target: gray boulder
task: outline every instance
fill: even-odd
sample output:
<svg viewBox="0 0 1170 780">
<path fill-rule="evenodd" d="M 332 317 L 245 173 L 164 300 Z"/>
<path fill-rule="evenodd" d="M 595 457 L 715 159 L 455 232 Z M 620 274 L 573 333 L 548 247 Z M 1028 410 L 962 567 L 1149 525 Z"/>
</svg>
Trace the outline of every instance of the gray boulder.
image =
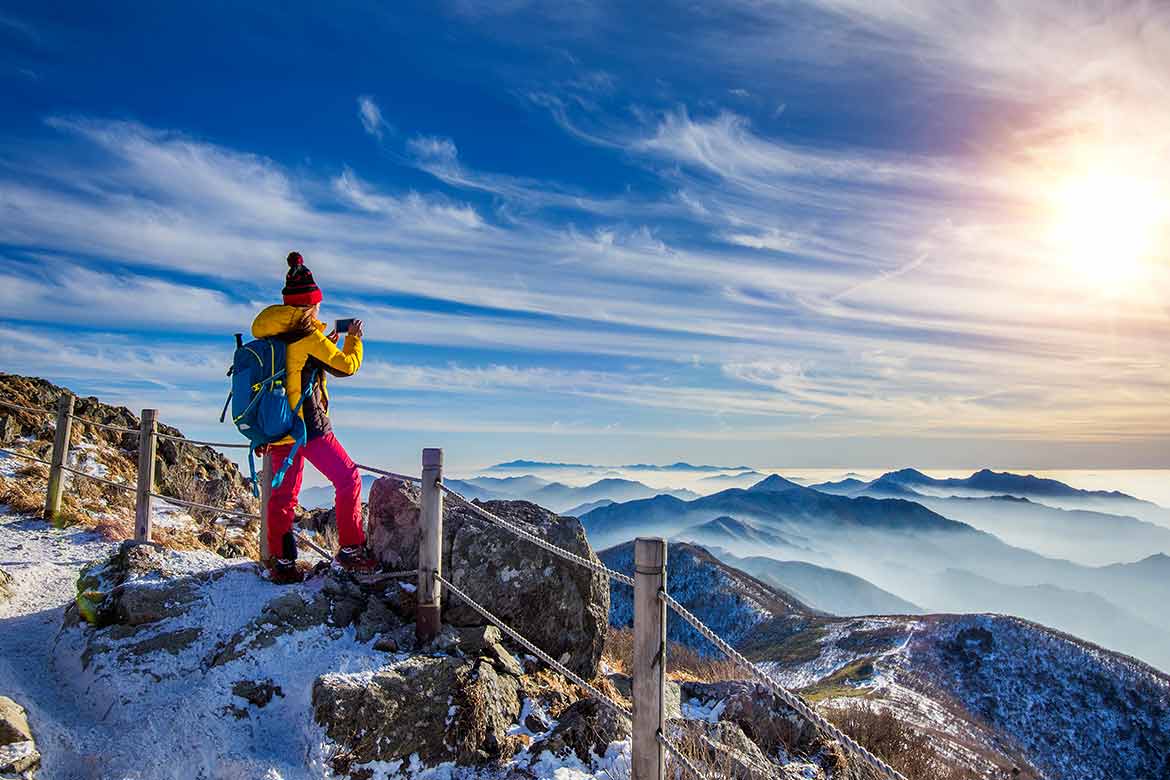
<svg viewBox="0 0 1170 780">
<path fill-rule="evenodd" d="M 510 757 L 519 744 L 506 733 L 520 714 L 519 682 L 509 674 L 497 672 L 490 662 L 450 656 L 415 656 L 372 674 L 328 674 L 317 679 L 312 690 L 313 717 L 339 749 L 333 759 L 333 771 L 347 774 L 351 768 L 372 762 L 404 760 L 415 753 L 426 766 L 453 760 L 460 765 L 474 765 Z"/>
<path fill-rule="evenodd" d="M 599 574 L 547 552 L 448 498 L 444 507 L 443 566 L 445 576 L 555 658 L 588 679 L 596 674 L 605 638 L 609 606 L 608 580 Z M 418 565 L 419 488 L 391 478 L 381 478 L 371 485 L 369 508 L 369 542 L 375 554 L 387 567 L 407 569 Z M 482 504 L 483 508 L 562 548 L 597 562 L 579 520 L 557 515 L 534 504 L 521 501 L 495 501 Z M 485 618 L 450 594 L 444 600 L 444 620 L 456 626 L 477 626 L 487 624 Z"/>
</svg>

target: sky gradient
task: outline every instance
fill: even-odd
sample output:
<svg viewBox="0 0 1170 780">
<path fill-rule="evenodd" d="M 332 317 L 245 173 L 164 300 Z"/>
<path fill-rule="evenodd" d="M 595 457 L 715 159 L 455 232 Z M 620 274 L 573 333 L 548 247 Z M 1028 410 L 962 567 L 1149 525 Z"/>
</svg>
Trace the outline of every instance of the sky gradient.
<svg viewBox="0 0 1170 780">
<path fill-rule="evenodd" d="M 805 466 L 1069 468 L 1170 467 L 1170 7 L 1160 3 L 829 0 L 655 4 L 643 11 L 603 2 L 512 2 L 290 5 L 271 10 L 226 5 L 6 3 L 0 14 L 0 319 L 0 370 L 40 375 L 133 408 L 152 406 L 190 435 L 234 437 L 217 422 L 235 333 L 280 293 L 288 250 L 302 251 L 325 295 L 322 317 L 362 316 L 367 322 L 366 364 L 356 378 L 332 384 L 337 431 L 359 459 L 413 469 L 421 446 L 443 446 L 457 469 L 517 458 L 613 463 L 675 460 Z"/>
</svg>

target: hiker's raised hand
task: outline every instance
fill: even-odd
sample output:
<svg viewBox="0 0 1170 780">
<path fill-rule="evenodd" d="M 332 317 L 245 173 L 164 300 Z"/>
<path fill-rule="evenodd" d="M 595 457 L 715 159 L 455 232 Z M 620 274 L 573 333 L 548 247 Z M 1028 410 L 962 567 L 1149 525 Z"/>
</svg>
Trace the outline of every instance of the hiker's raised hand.
<svg viewBox="0 0 1170 780">
<path fill-rule="evenodd" d="M 339 339 L 339 334 L 337 330 L 333 329 L 327 334 L 327 338 L 333 343 L 336 344 Z"/>
<path fill-rule="evenodd" d="M 363 323 L 362 319 L 354 319 L 349 328 L 348 334 L 351 334 L 357 338 L 362 338 L 364 334 Z"/>
</svg>

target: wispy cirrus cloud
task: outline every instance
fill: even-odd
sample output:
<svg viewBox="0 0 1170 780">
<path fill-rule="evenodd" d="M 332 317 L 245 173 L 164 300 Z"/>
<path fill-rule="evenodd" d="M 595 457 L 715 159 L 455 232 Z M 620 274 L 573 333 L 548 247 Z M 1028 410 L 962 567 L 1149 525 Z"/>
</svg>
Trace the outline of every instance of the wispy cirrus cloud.
<svg viewBox="0 0 1170 780">
<path fill-rule="evenodd" d="M 362 95 L 357 99 L 358 115 L 364 130 L 369 134 L 380 140 L 388 133 L 393 133 L 393 128 L 385 119 L 379 106 L 370 95 Z"/>
</svg>

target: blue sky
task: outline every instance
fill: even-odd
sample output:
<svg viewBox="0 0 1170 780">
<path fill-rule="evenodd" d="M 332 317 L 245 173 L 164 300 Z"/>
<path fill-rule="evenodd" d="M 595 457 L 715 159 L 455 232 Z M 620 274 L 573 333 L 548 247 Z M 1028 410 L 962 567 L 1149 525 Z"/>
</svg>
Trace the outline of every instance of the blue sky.
<svg viewBox="0 0 1170 780">
<path fill-rule="evenodd" d="M 465 469 L 516 457 L 588 462 L 715 461 L 781 466 L 1094 467 L 1169 466 L 1170 236 L 1170 10 L 1155 3 L 976 3 L 839 0 L 633 4 L 513 1 L 492 3 L 227 5 L 6 3 L 0 14 L 0 301 L 7 334 L 0 352 L 2 369 L 40 375 L 133 407 L 152 406 L 191 435 L 232 435 L 216 424 L 234 333 L 279 294 L 288 250 L 301 250 L 326 294 L 323 316 L 367 319 L 367 364 L 357 378 L 334 384 L 336 426 L 356 456 L 399 468 L 413 467 L 420 446 L 445 446 L 449 462 Z"/>
</svg>

